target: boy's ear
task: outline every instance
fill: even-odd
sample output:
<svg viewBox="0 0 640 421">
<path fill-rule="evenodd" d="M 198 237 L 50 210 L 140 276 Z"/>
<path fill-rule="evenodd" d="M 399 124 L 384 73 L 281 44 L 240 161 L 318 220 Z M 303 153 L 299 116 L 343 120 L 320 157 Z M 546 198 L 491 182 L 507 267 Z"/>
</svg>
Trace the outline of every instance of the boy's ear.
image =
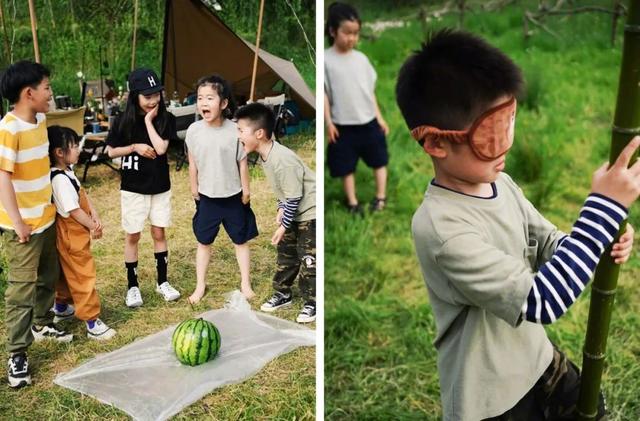
<svg viewBox="0 0 640 421">
<path fill-rule="evenodd" d="M 447 151 L 443 144 L 444 141 L 440 139 L 428 138 L 425 141 L 423 148 L 429 155 L 435 158 L 440 158 L 442 159 L 447 157 Z"/>
<path fill-rule="evenodd" d="M 29 87 L 31 86 L 27 86 L 23 88 L 20 93 L 19 98 L 29 99 L 31 97 L 33 88 Z"/>
<path fill-rule="evenodd" d="M 222 110 L 226 109 L 229 103 L 228 99 L 224 99 L 220 104 L 220 109 Z"/>
</svg>

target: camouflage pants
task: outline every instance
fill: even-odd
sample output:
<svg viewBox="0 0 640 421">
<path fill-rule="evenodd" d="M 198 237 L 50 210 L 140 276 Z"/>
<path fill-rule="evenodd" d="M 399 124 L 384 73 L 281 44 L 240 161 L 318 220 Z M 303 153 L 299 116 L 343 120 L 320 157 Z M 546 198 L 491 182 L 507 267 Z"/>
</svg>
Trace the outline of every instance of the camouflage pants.
<svg viewBox="0 0 640 421">
<path fill-rule="evenodd" d="M 301 292 L 305 301 L 315 301 L 316 283 L 316 250 L 315 246 L 316 232 L 316 219 L 308 221 L 300 222 L 292 222 L 291 227 L 286 230 L 284 237 L 278 245 L 277 250 L 277 271 L 273 279 L 273 286 L 275 290 L 290 295 L 292 286 L 297 276 L 299 279 L 299 283 Z"/>
<path fill-rule="evenodd" d="M 521 421 L 525 420 L 534 421 L 542 420 L 567 421 L 577 419 L 577 405 L 580 383 L 580 371 L 565 355 L 554 346 L 554 353 L 552 362 L 534 386 L 513 408 L 501 415 L 487 420 L 508 421 Z M 596 421 L 607 421 L 604 397 L 600 391 Z"/>
</svg>

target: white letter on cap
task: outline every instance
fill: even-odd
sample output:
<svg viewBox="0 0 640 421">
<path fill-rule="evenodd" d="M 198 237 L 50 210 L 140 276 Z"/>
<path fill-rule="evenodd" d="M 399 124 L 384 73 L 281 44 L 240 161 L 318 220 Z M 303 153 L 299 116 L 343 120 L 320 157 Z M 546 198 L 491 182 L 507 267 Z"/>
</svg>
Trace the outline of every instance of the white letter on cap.
<svg viewBox="0 0 640 421">
<path fill-rule="evenodd" d="M 150 86 L 156 86 L 156 83 L 153 77 L 154 76 L 149 76 L 148 79 Z"/>
</svg>

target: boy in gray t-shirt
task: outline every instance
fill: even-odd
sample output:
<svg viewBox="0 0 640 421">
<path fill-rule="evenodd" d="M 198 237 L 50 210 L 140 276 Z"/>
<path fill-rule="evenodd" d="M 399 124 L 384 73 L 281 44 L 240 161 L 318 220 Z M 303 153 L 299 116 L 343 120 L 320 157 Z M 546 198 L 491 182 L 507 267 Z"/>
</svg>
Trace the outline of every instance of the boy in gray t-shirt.
<svg viewBox="0 0 640 421">
<path fill-rule="evenodd" d="M 640 137 L 634 139 L 612 167 L 603 166 L 594 173 L 591 191 L 570 234 L 564 234 L 538 213 L 511 178 L 502 173 L 506 155 L 513 142 L 517 95 L 522 85 L 520 70 L 508 57 L 482 40 L 468 33 L 445 30 L 434 35 L 405 62 L 399 74 L 396 89 L 397 101 L 412 134 L 433 161 L 435 176 L 413 218 L 412 229 L 417 253 L 436 321 L 437 333 L 434 343 L 438 351 L 438 364 L 444 420 L 516 419 L 571 419 L 575 417 L 580 375 L 576 366 L 551 344 L 542 325 L 554 322 L 562 315 L 584 289 L 606 247 L 611 243 L 627 213 L 627 208 L 639 195 L 640 164 L 627 168 L 631 156 L 640 143 Z M 633 228 L 627 224 L 628 230 L 612 248 L 616 263 L 624 263 L 632 252 Z M 604 402 L 601 394 L 597 420 L 605 416 Z"/>
<path fill-rule="evenodd" d="M 279 226 L 271 240 L 272 244 L 277 246 L 277 271 L 273 279 L 274 295 L 261 306 L 261 311 L 272 312 L 279 308 L 292 305 L 292 286 L 297 276 L 305 303 L 297 318 L 298 323 L 306 323 L 314 321 L 316 312 L 315 289 L 316 272 L 315 247 L 315 173 L 308 168 L 294 152 L 277 142 L 271 139 L 275 120 L 273 112 L 263 104 L 254 103 L 245 106 L 237 111 L 236 116 L 240 141 L 247 153 L 256 152 L 260 155 L 262 166 L 278 202 L 276 221 Z"/>
</svg>

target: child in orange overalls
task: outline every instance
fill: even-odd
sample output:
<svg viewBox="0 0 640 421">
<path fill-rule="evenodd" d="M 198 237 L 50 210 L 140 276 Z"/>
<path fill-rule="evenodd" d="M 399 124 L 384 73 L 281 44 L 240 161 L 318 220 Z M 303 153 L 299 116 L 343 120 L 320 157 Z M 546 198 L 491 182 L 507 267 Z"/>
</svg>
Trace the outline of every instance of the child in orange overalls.
<svg viewBox="0 0 640 421">
<path fill-rule="evenodd" d="M 102 237 L 102 224 L 95 209 L 69 165 L 77 164 L 80 152 L 78 135 L 67 127 L 53 126 L 48 129 L 49 143 L 49 155 L 51 163 L 51 180 L 53 191 L 53 199 L 57 210 L 56 221 L 57 237 L 56 242 L 62 271 L 61 277 L 57 283 L 54 310 L 56 320 L 60 321 L 74 316 L 86 322 L 88 339 L 105 340 L 112 338 L 116 334 L 115 330 L 109 327 L 98 318 L 100 311 L 100 302 L 96 288 L 96 266 L 90 250 L 90 240 Z"/>
</svg>

